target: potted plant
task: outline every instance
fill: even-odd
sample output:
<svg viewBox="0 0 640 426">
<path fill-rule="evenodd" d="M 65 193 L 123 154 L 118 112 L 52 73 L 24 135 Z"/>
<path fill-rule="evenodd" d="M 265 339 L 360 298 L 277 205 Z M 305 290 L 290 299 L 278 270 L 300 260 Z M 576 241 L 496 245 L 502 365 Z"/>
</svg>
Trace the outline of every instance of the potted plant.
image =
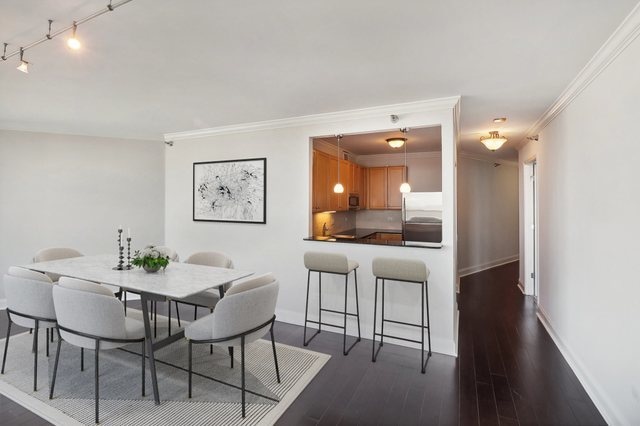
<svg viewBox="0 0 640 426">
<path fill-rule="evenodd" d="M 146 272 L 151 273 L 157 272 L 161 268 L 164 270 L 168 265 L 170 261 L 169 256 L 162 249 L 149 245 L 143 249 L 135 252 L 132 260 L 132 264 L 138 267 L 142 267 Z"/>
</svg>

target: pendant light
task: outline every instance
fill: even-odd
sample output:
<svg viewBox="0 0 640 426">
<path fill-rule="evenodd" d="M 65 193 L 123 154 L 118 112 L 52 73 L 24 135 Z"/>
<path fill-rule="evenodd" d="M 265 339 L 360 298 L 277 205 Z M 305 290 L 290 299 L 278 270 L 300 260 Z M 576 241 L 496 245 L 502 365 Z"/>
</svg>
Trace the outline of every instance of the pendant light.
<svg viewBox="0 0 640 426">
<path fill-rule="evenodd" d="M 403 193 L 407 193 L 411 192 L 411 188 L 408 182 L 407 175 L 407 139 L 403 137 L 404 141 L 404 180 L 402 184 L 400 186 L 400 192 Z M 405 128 L 401 129 L 401 131 L 406 134 L 408 130 L 407 128 Z"/>
<path fill-rule="evenodd" d="M 78 50 L 81 46 L 81 42 L 77 39 L 76 34 L 77 28 L 77 24 L 74 20 L 73 24 L 72 37 L 67 40 L 67 46 L 72 49 L 74 50 Z"/>
<path fill-rule="evenodd" d="M 17 67 L 18 70 L 24 73 L 28 73 L 28 62 L 23 59 L 24 50 L 21 46 L 20 51 L 20 63 Z"/>
<path fill-rule="evenodd" d="M 386 141 L 390 147 L 395 149 L 398 148 L 402 147 L 405 143 L 406 142 L 406 138 L 401 138 L 395 137 L 397 138 L 392 138 L 386 139 Z"/>
<path fill-rule="evenodd" d="M 338 134 L 340 135 L 336 135 L 338 143 L 337 166 L 338 168 L 337 173 L 338 171 L 337 178 L 338 176 L 337 182 L 334 187 L 333 189 L 334 193 L 342 194 L 344 191 L 344 187 L 340 182 L 340 156 L 341 158 L 340 142 L 343 136 L 342 134 Z"/>
</svg>

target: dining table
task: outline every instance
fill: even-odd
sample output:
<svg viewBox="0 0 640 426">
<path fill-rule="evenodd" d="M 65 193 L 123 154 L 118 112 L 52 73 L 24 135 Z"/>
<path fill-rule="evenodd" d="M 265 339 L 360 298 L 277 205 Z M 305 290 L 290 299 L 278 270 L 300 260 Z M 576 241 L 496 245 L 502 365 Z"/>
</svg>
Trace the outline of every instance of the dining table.
<svg viewBox="0 0 640 426">
<path fill-rule="evenodd" d="M 74 278 L 119 287 L 123 290 L 140 294 L 151 378 L 155 403 L 160 405 L 160 398 L 156 371 L 155 352 L 184 338 L 184 328 L 163 338 L 155 339 L 152 333 L 148 305 L 149 301 L 158 300 L 158 296 L 171 300 L 179 300 L 210 289 L 218 288 L 222 297 L 224 294 L 223 285 L 254 274 L 246 271 L 201 265 L 175 262 L 170 263 L 166 269 L 151 274 L 141 269 L 118 268 L 118 257 L 114 255 L 96 255 L 63 259 L 24 265 L 22 267 L 39 272 Z"/>
</svg>

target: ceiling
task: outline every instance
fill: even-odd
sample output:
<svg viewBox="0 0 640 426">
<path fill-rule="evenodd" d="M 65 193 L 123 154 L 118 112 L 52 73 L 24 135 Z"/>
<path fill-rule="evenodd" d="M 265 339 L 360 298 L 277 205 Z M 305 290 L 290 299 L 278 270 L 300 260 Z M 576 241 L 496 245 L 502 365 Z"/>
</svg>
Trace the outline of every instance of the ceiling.
<svg viewBox="0 0 640 426">
<path fill-rule="evenodd" d="M 426 152 L 441 152 L 441 126 L 434 127 L 412 128 L 404 135 L 400 130 L 396 131 L 359 134 L 345 134 L 341 140 L 341 148 L 355 155 L 397 154 L 404 153 L 404 147 L 395 149 L 390 147 L 386 141 L 386 139 L 397 137 L 402 137 L 407 139 L 407 153 Z M 337 146 L 337 138 L 316 138 L 314 140 L 320 140 L 335 146 Z"/>
<path fill-rule="evenodd" d="M 497 0 L 441 2 L 418 0 L 329 0 L 312 2 L 296 0 L 223 2 L 207 0 L 136 0 L 77 29 L 85 48 L 77 52 L 67 51 L 62 37 L 29 50 L 24 58 L 32 63 L 28 76 L 15 70 L 16 58 L 0 64 L 0 128 L 161 140 L 164 133 L 461 95 L 461 150 L 511 160 L 516 155 L 513 146 L 562 91 L 633 8 L 638 0 L 547 0 L 527 1 Z M 3 0 L 0 6 L 0 42 L 9 42 L 11 49 L 44 36 L 48 19 L 54 19 L 54 29 L 106 6 L 107 0 Z M 477 140 L 495 127 L 491 120 L 501 115 L 510 118 L 500 129 L 510 139 L 503 149 L 491 154 Z"/>
</svg>

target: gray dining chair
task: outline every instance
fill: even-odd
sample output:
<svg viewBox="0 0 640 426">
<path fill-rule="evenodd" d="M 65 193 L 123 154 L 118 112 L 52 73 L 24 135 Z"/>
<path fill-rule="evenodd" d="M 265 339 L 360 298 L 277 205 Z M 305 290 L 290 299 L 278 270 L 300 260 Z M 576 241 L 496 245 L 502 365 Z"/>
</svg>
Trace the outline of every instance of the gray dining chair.
<svg viewBox="0 0 640 426">
<path fill-rule="evenodd" d="M 192 396 L 192 349 L 193 344 L 210 344 L 229 347 L 240 346 L 241 358 L 242 417 L 246 417 L 245 398 L 246 387 L 245 382 L 245 349 L 246 345 L 259 339 L 269 332 L 271 339 L 277 380 L 280 384 L 280 376 L 277 358 L 273 327 L 275 322 L 275 310 L 279 288 L 279 284 L 272 274 L 268 273 L 233 285 L 217 304 L 213 313 L 201 318 L 187 326 L 185 330 L 185 336 L 188 340 L 188 397 Z M 232 360 L 231 366 L 233 369 L 233 350 L 231 354 Z"/>
<path fill-rule="evenodd" d="M 84 254 L 77 250 L 72 248 L 60 247 L 53 247 L 39 250 L 34 256 L 33 261 L 36 263 L 58 260 L 80 257 L 84 257 Z M 112 291 L 113 294 L 120 299 L 122 296 L 122 289 L 116 286 L 105 284 L 101 284 L 106 288 Z M 60 275 L 52 273 L 46 273 L 55 283 L 60 279 Z"/>
<path fill-rule="evenodd" d="M 33 335 L 34 375 L 33 382 L 33 389 L 37 392 L 38 337 L 40 328 L 46 328 L 46 356 L 49 356 L 49 334 L 56 325 L 56 316 L 52 296 L 53 282 L 47 275 L 19 267 L 10 267 L 4 278 L 8 323 L 1 373 L 4 374 L 12 323 L 34 330 Z"/>
<path fill-rule="evenodd" d="M 197 311 L 198 307 L 208 308 L 212 312 L 222 295 L 231 287 L 231 283 L 227 283 L 217 289 L 211 290 L 207 290 L 183 299 L 176 300 L 176 307 L 178 302 L 194 306 L 194 320 L 197 320 Z M 199 252 L 193 254 L 186 259 L 183 263 L 233 269 L 233 263 L 231 259 L 223 253 L 211 251 Z"/>
<path fill-rule="evenodd" d="M 58 322 L 58 328 L 59 336 L 49 397 L 53 398 L 62 340 L 80 348 L 94 350 L 95 362 L 95 375 L 94 379 L 95 399 L 95 422 L 99 423 L 99 351 L 119 348 L 134 343 L 141 343 L 142 355 L 142 396 L 145 396 L 145 334 L 143 322 L 125 317 L 123 305 L 113 296 L 109 290 L 100 285 L 87 281 L 66 277 L 62 277 L 59 282 L 53 289 L 53 300 Z"/>
</svg>

